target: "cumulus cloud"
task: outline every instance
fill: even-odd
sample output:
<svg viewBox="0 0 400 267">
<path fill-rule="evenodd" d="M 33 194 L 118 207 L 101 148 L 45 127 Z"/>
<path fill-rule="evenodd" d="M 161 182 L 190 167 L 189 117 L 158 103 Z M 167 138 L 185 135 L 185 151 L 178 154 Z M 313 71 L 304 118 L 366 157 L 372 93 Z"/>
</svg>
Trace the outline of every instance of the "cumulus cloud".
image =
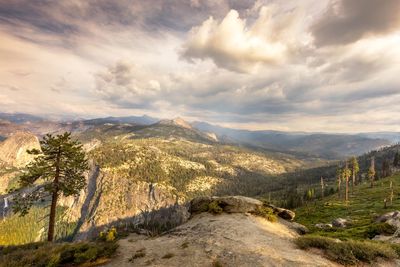
<svg viewBox="0 0 400 267">
<path fill-rule="evenodd" d="M 387 0 L 383 1 L 369 0 L 340 0 L 338 1 L 331 1 L 325 13 L 321 15 L 321 19 L 317 20 L 312 27 L 312 31 L 315 38 L 315 42 L 318 46 L 337 45 L 348 44 L 354 42 L 367 36 L 376 35 L 381 35 L 389 33 L 393 31 L 400 30 L 400 1 L 396 0 Z"/>
<path fill-rule="evenodd" d="M 122 106 L 127 106 L 132 108 L 143 107 L 151 107 L 151 99 L 157 95 L 161 90 L 161 86 L 159 82 L 151 77 L 149 73 L 144 72 L 132 63 L 124 61 L 118 61 L 113 65 L 109 66 L 106 70 L 96 73 L 95 76 L 96 83 L 95 92 L 102 98 Z"/>
<path fill-rule="evenodd" d="M 275 13 L 276 11 L 273 6 L 261 6 L 258 18 L 249 26 L 246 20 L 239 17 L 239 13 L 235 10 L 229 11 L 222 21 L 218 21 L 211 17 L 205 21 L 199 26 L 193 28 L 183 49 L 182 56 L 190 60 L 197 59 L 212 59 L 217 66 L 223 67 L 233 71 L 244 72 L 250 72 L 260 64 L 273 64 L 282 63 L 288 55 L 289 51 L 301 41 L 296 26 L 297 18 L 297 14 L 293 12 L 280 14 L 278 17 Z"/>
</svg>

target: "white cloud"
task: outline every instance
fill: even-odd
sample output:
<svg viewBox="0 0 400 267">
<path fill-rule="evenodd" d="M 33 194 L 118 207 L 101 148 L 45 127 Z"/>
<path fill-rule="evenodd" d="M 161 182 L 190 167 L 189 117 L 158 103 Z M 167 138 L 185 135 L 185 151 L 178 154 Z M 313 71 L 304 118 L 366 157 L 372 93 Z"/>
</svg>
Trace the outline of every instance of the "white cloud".
<svg viewBox="0 0 400 267">
<path fill-rule="evenodd" d="M 306 43 L 308 38 L 306 34 L 301 37 L 301 30 L 298 23 L 299 17 L 298 11 L 293 11 L 277 15 L 277 8 L 273 6 L 262 6 L 259 11 L 259 15 L 255 22 L 251 24 L 244 19 L 240 18 L 238 12 L 234 10 L 229 11 L 223 20 L 219 22 L 212 17 L 205 21 L 199 26 L 193 28 L 190 33 L 188 39 L 183 48 L 183 57 L 190 60 L 199 59 L 210 59 L 214 61 L 216 65 L 231 70 L 241 72 L 252 72 L 261 64 L 277 64 L 282 63 L 287 59 L 289 52 L 297 46 Z"/>
</svg>

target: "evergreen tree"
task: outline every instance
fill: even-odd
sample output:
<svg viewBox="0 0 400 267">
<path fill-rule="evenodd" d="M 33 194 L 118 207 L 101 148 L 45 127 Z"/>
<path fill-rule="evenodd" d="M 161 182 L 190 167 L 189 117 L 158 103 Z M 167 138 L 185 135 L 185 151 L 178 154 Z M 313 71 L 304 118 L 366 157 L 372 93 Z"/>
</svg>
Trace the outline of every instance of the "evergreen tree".
<svg viewBox="0 0 400 267">
<path fill-rule="evenodd" d="M 351 171 L 348 166 L 347 160 L 345 166 L 345 167 L 342 172 L 343 178 L 346 182 L 345 200 L 347 202 L 349 199 L 349 179 L 350 177 L 352 172 Z"/>
<path fill-rule="evenodd" d="M 373 156 L 371 159 L 371 164 L 367 174 L 369 179 L 370 179 L 371 185 L 371 189 L 374 185 L 375 175 L 375 159 Z"/>
<path fill-rule="evenodd" d="M 15 199 L 15 204 L 13 207 L 14 212 L 18 213 L 22 216 L 26 215 L 35 202 L 44 200 L 50 196 L 51 200 L 48 229 L 48 241 L 53 241 L 55 225 L 57 202 L 61 194 L 65 196 L 78 195 L 81 189 L 85 187 L 86 183 L 84 173 L 88 168 L 88 163 L 81 145 L 78 141 L 71 139 L 71 133 L 66 132 L 65 134 L 54 136 L 48 133 L 40 142 L 41 150 L 35 149 L 28 151 L 29 154 L 36 155 L 35 159 L 26 167 L 26 170 L 20 178 L 19 183 L 19 192 Z"/>
<path fill-rule="evenodd" d="M 354 193 L 354 187 L 356 183 L 356 178 L 359 171 L 359 165 L 356 157 L 352 157 L 351 162 L 352 181 L 352 190 Z"/>
<path fill-rule="evenodd" d="M 336 171 L 336 175 L 338 184 L 338 195 L 340 199 L 341 197 L 341 189 L 342 173 L 342 169 L 339 167 L 341 166 L 339 166 Z"/>
<path fill-rule="evenodd" d="M 388 162 L 385 158 L 382 163 L 382 178 L 387 177 L 391 175 L 390 165 L 389 160 Z"/>
</svg>

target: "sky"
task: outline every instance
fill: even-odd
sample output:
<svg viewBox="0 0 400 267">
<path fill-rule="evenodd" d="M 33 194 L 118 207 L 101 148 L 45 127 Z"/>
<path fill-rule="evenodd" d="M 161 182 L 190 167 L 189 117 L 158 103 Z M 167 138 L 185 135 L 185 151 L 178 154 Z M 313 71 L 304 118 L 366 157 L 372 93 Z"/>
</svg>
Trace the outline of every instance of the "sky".
<svg viewBox="0 0 400 267">
<path fill-rule="evenodd" d="M 199 120 L 234 128 L 294 131 L 345 132 L 400 131 L 400 0 L 318 0 L 279 1 L 275 0 L 146 0 L 0 0 L 0 112 L 20 112 L 57 117 L 86 118 L 109 116 L 149 115 L 161 118 L 182 117 L 191 121 Z"/>
</svg>

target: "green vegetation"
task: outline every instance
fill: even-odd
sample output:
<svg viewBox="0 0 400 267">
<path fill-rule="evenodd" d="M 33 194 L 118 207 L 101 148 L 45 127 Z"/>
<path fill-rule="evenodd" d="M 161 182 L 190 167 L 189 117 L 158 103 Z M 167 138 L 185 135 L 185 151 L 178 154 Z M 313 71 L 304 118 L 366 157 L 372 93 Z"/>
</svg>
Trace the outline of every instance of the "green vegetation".
<svg viewBox="0 0 400 267">
<path fill-rule="evenodd" d="M 38 267 L 61 266 L 79 266 L 85 264 L 85 266 L 94 266 L 105 262 L 112 257 L 118 247 L 115 242 L 92 242 L 70 243 L 43 243 L 34 243 L 18 246 L 10 246 L 0 247 L 0 267 L 4 267 L 9 266 L 18 267 L 33 266 Z"/>
<path fill-rule="evenodd" d="M 213 214 L 221 214 L 223 212 L 223 208 L 219 205 L 218 201 L 214 201 L 216 200 L 213 201 L 208 204 L 207 212 L 209 212 Z"/>
<path fill-rule="evenodd" d="M 275 222 L 277 221 L 277 217 L 272 208 L 262 206 L 262 207 L 257 208 L 256 210 L 251 213 L 254 214 L 254 215 L 262 217 L 268 220 L 268 221 Z"/>
<path fill-rule="evenodd" d="M 5 245 L 18 245 L 30 243 L 37 241 L 44 241 L 46 225 L 44 219 L 48 213 L 48 210 L 42 205 L 38 205 L 31 208 L 30 212 L 25 217 L 21 217 L 16 214 L 14 214 L 0 221 L 0 246 Z M 76 223 L 70 223 L 63 220 L 63 215 L 66 209 L 62 207 L 58 207 L 57 212 L 57 223 L 55 229 L 55 240 L 69 240 L 69 237 L 72 233 Z"/>
<path fill-rule="evenodd" d="M 84 173 L 88 168 L 88 163 L 81 144 L 77 141 L 71 139 L 71 133 L 65 132 L 64 134 L 55 136 L 48 134 L 40 141 L 41 150 L 35 149 L 26 151 L 29 153 L 36 156 L 34 160 L 28 165 L 23 173 L 19 178 L 19 186 L 13 198 L 13 203 L 12 207 L 14 212 L 25 216 L 33 205 L 39 201 L 44 202 L 49 196 L 51 199 L 51 204 L 49 216 L 48 233 L 48 241 L 53 241 L 55 233 L 56 214 L 58 198 L 62 195 L 66 197 L 71 196 L 77 196 L 86 185 Z M 38 181 L 42 181 L 43 186 L 38 186 Z M 25 189 L 31 189 L 29 192 Z"/>
<path fill-rule="evenodd" d="M 318 235 L 339 238 L 343 240 L 350 239 L 362 239 L 369 238 L 373 232 L 380 228 L 383 233 L 389 231 L 388 229 L 382 230 L 382 227 L 374 223 L 374 219 L 378 216 L 390 211 L 396 210 L 400 210 L 400 197 L 393 197 L 393 203 L 384 209 L 384 199 L 388 197 L 391 193 L 390 184 L 392 182 L 393 191 L 397 196 L 400 192 L 400 174 L 375 181 L 375 185 L 372 189 L 367 181 L 355 187 L 353 194 L 350 194 L 350 199 L 347 204 L 343 200 L 343 196 L 339 199 L 338 193 L 321 199 L 312 201 L 301 207 L 296 209 L 296 221 L 307 226 L 313 232 Z M 318 223 L 328 223 L 337 218 L 349 218 L 352 224 L 345 228 L 335 228 L 323 230 L 314 226 Z"/>
<path fill-rule="evenodd" d="M 371 263 L 379 258 L 390 260 L 393 259 L 398 258 L 398 247 L 383 243 L 368 241 L 339 241 L 331 238 L 316 236 L 303 236 L 296 239 L 296 244 L 302 249 L 314 248 L 321 249 L 329 259 L 345 265 L 353 265 L 362 262 Z"/>
</svg>

